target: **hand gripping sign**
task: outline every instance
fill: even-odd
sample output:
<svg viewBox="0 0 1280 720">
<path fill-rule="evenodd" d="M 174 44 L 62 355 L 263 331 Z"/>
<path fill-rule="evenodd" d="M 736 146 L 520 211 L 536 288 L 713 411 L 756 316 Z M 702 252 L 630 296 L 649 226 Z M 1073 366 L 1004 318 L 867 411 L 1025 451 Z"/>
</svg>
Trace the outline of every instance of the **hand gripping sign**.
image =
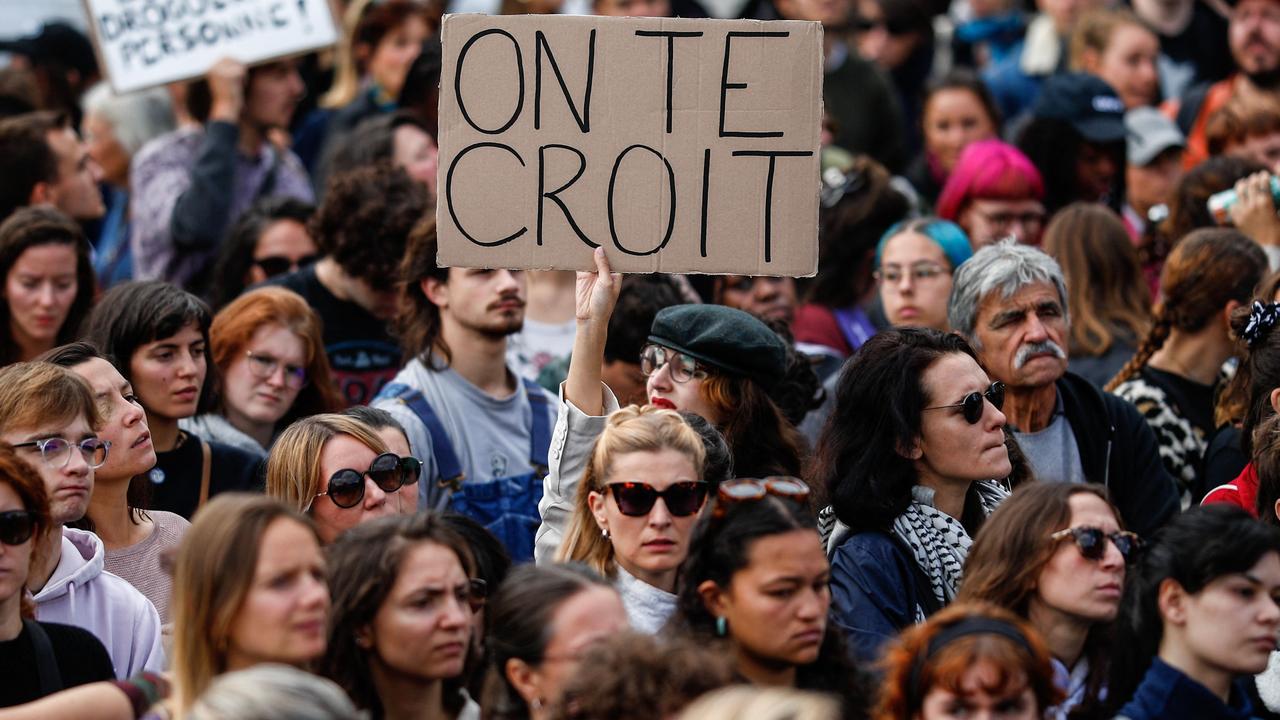
<svg viewBox="0 0 1280 720">
<path fill-rule="evenodd" d="M 250 65 L 333 45 L 338 35 L 328 0 L 84 0 L 90 20 L 91 35 L 114 91 L 121 93 L 204 75 L 219 58 L 231 57 Z"/>
<path fill-rule="evenodd" d="M 804 276 L 816 272 L 823 64 L 821 25 L 812 22 L 589 17 L 449 15 L 444 20 L 439 128 L 438 260 L 443 266 L 592 269 L 592 248 L 605 246 L 615 270 Z"/>
</svg>

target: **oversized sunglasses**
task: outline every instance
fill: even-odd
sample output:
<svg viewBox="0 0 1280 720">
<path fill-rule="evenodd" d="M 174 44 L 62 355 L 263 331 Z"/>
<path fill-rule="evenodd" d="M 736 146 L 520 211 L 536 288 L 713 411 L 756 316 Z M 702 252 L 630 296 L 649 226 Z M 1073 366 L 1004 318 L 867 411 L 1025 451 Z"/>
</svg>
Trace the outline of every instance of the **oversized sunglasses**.
<svg viewBox="0 0 1280 720">
<path fill-rule="evenodd" d="M 981 419 L 984 412 L 983 398 L 988 401 L 998 410 L 1002 408 L 1005 395 L 1005 385 L 998 381 L 992 383 L 986 390 L 981 392 L 975 391 L 965 396 L 960 403 L 923 408 L 927 410 L 961 408 L 964 419 L 970 424 L 977 424 Z"/>
<path fill-rule="evenodd" d="M 611 483 L 606 486 L 614 498 L 620 512 L 624 515 L 632 517 L 642 517 L 650 512 L 659 498 L 663 500 L 669 514 L 678 517 L 685 517 L 695 514 L 702 506 L 708 493 L 708 483 L 701 481 L 676 482 L 660 492 L 647 483 L 631 482 Z"/>
<path fill-rule="evenodd" d="M 273 277 L 297 270 L 312 264 L 318 259 L 318 255 L 313 254 L 300 257 L 296 260 L 285 256 L 268 256 L 254 259 L 252 263 L 259 267 L 267 277 Z"/>
<path fill-rule="evenodd" d="M 31 539 L 35 528 L 35 517 L 33 513 L 25 510 L 0 511 L 0 543 L 11 546 L 21 545 Z"/>
<path fill-rule="evenodd" d="M 354 507 L 361 503 L 365 494 L 365 476 L 371 479 L 383 492 L 390 493 L 397 491 L 404 485 L 406 475 L 402 458 L 392 453 L 383 453 L 375 458 L 368 469 L 363 472 L 347 468 L 338 470 L 330 477 L 326 492 L 318 494 L 315 497 L 328 496 L 336 506 L 346 509 Z"/>
<path fill-rule="evenodd" d="M 723 482 L 719 486 L 717 492 L 717 504 L 715 510 L 715 517 L 722 517 L 727 511 L 728 506 L 737 503 L 759 501 L 770 495 L 781 497 L 803 503 L 807 500 L 810 493 L 809 487 L 796 477 L 772 476 L 764 478 L 739 478 Z"/>
<path fill-rule="evenodd" d="M 1126 562 L 1130 560 L 1135 552 L 1142 547 L 1142 540 L 1137 534 L 1127 531 L 1119 531 L 1108 533 L 1098 527 L 1080 526 L 1059 531 L 1050 535 L 1050 539 L 1056 542 L 1069 537 L 1073 539 L 1080 553 L 1084 558 L 1095 561 L 1103 559 L 1106 551 L 1106 543 L 1108 539 L 1114 544 Z"/>
<path fill-rule="evenodd" d="M 88 465 L 94 469 L 101 467 L 107 459 L 111 442 L 94 437 L 88 438 L 76 443 L 56 437 L 13 444 L 13 448 L 34 447 L 39 449 L 43 460 L 48 466 L 59 469 L 67 466 L 70 460 L 73 448 L 77 448 Z"/>
</svg>

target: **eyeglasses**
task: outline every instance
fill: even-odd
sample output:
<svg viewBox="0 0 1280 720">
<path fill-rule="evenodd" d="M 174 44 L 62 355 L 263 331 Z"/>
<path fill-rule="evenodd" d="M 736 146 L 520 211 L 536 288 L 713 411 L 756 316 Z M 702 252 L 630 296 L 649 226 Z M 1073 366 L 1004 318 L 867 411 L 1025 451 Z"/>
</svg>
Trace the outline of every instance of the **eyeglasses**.
<svg viewBox="0 0 1280 720">
<path fill-rule="evenodd" d="M 11 546 L 21 545 L 31 539 L 35 528 L 35 517 L 33 513 L 25 510 L 0 511 L 0 543 Z"/>
<path fill-rule="evenodd" d="M 267 277 L 273 277 L 297 270 L 312 264 L 319 258 L 313 254 L 300 257 L 296 260 L 285 256 L 268 256 L 254 259 L 253 264 L 259 267 Z"/>
<path fill-rule="evenodd" d="M 404 466 L 400 457 L 392 453 L 383 453 L 375 458 L 366 472 L 346 468 L 338 470 L 330 477 L 326 492 L 318 494 L 314 497 L 328 496 L 338 508 L 351 508 L 361 503 L 365 494 L 365 476 L 369 477 L 381 490 L 387 493 L 395 492 L 403 486 L 405 477 Z"/>
<path fill-rule="evenodd" d="M 278 359 L 268 354 L 257 354 L 251 351 L 246 351 L 246 355 L 250 372 L 256 377 L 264 380 L 273 376 L 283 363 Z M 290 364 L 284 364 L 284 384 L 291 389 L 300 390 L 308 384 L 307 372 L 305 368 Z"/>
<path fill-rule="evenodd" d="M 697 512 L 702 506 L 708 493 L 708 483 L 700 481 L 676 482 L 660 492 L 646 483 L 633 482 L 611 483 L 606 486 L 612 494 L 620 512 L 628 517 L 641 517 L 647 515 L 655 505 L 657 499 L 661 498 L 670 514 L 677 517 L 687 517 Z"/>
<path fill-rule="evenodd" d="M 893 285 L 898 285 L 906 274 L 916 283 L 925 283 L 945 275 L 950 275 L 950 271 L 938 264 L 929 262 L 916 263 L 905 269 L 896 265 L 890 265 L 877 270 L 873 274 L 876 280 Z"/>
<path fill-rule="evenodd" d="M 1132 555 L 1144 545 L 1138 534 L 1127 531 L 1119 531 L 1108 533 L 1098 527 L 1081 526 L 1058 531 L 1050 535 L 1050 539 L 1056 542 L 1071 536 L 1083 558 L 1095 561 L 1103 559 L 1106 551 L 1106 540 L 1110 539 L 1127 563 Z"/>
<path fill-rule="evenodd" d="M 679 383 L 684 383 L 694 378 L 705 379 L 708 374 L 698 361 L 688 355 L 654 344 L 649 344 L 644 347 L 641 353 L 641 371 L 647 378 L 670 363 L 670 375 L 673 381 Z"/>
<path fill-rule="evenodd" d="M 61 438 L 54 437 L 14 444 L 13 448 L 35 447 L 40 450 L 43 461 L 52 468 L 65 468 L 70 460 L 72 447 L 77 447 L 90 468 L 96 469 L 100 467 L 106 462 L 111 442 L 95 438 L 88 438 L 77 443 L 65 440 Z"/>
<path fill-rule="evenodd" d="M 727 512 L 727 506 L 737 503 L 758 501 L 770 495 L 781 497 L 803 503 L 807 500 L 810 493 L 809 487 L 797 478 L 781 476 L 772 476 L 761 479 L 753 478 L 738 478 L 720 483 L 717 492 L 717 503 L 713 517 L 720 518 Z"/>
<path fill-rule="evenodd" d="M 947 405 L 927 407 L 923 410 L 958 408 L 963 408 L 963 417 L 970 424 L 977 424 L 981 419 L 984 412 L 983 398 L 987 400 L 998 410 L 1002 408 L 1005 395 L 1005 385 L 998 381 L 992 383 L 987 390 L 980 392 L 975 391 L 965 396 L 960 403 Z"/>
</svg>

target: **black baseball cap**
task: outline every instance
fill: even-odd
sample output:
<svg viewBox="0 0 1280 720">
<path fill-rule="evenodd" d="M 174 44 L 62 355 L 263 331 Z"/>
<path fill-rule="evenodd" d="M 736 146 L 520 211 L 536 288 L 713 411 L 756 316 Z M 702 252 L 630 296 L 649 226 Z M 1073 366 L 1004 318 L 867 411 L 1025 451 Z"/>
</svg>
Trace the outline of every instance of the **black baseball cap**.
<svg viewBox="0 0 1280 720">
<path fill-rule="evenodd" d="M 1095 76 L 1083 73 L 1067 73 L 1050 76 L 1045 80 L 1039 97 L 1032 111 L 1033 117 L 1060 120 L 1068 123 L 1088 141 L 1096 143 L 1107 143 L 1120 141 L 1126 138 L 1124 119 L 1126 108 L 1116 93 L 1106 82 Z"/>
<path fill-rule="evenodd" d="M 86 35 L 67 23 L 59 21 L 45 23 L 37 34 L 28 37 L 0 40 L 0 52 L 8 52 L 26 57 L 35 65 L 58 63 L 77 71 L 86 78 L 97 73 L 98 65 L 92 44 Z"/>
</svg>

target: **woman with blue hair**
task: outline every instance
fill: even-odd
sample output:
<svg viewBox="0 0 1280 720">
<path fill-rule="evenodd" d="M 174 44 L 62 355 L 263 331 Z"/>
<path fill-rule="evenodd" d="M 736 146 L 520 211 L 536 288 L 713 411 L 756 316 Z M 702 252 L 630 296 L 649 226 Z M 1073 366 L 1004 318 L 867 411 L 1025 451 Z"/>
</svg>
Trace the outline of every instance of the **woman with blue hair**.
<svg viewBox="0 0 1280 720">
<path fill-rule="evenodd" d="M 887 318 L 892 326 L 925 327 L 947 331 L 947 305 L 952 286 L 952 272 L 972 255 L 969 239 L 963 230 L 954 223 L 933 217 L 926 217 L 898 222 L 889 228 L 880 239 L 876 249 L 876 277 L 879 287 L 879 296 Z"/>
</svg>

